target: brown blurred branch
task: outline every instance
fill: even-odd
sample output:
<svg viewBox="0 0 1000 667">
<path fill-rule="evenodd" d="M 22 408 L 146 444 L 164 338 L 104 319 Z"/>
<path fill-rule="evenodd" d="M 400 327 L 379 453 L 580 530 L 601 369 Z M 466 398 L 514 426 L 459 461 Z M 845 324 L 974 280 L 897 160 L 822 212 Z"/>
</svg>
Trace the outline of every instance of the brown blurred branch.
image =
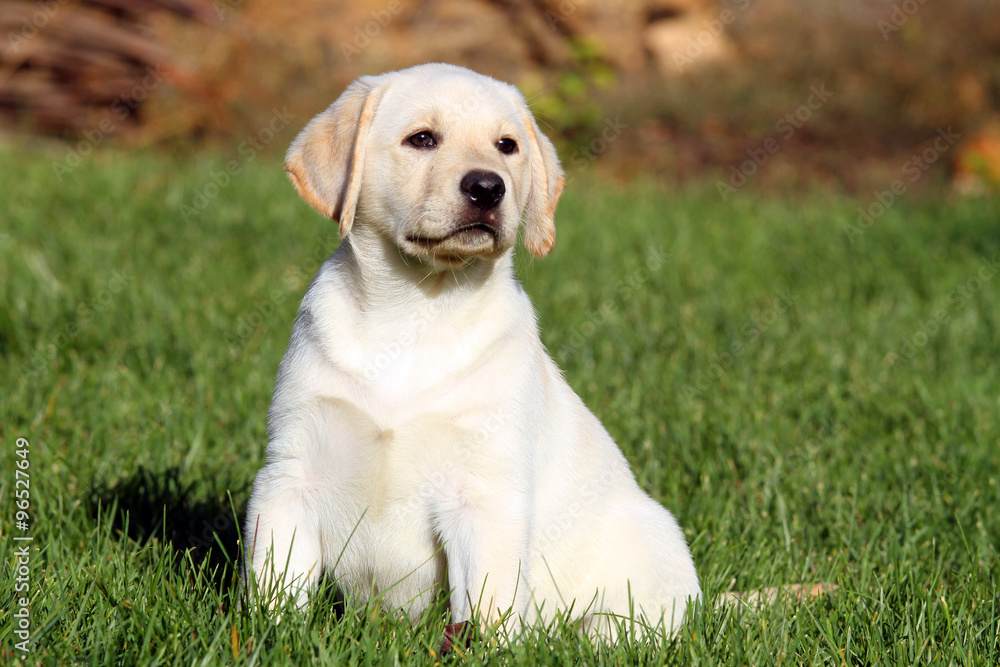
<svg viewBox="0 0 1000 667">
<path fill-rule="evenodd" d="M 131 115 L 165 77 L 169 55 L 150 34 L 145 20 L 151 12 L 165 11 L 206 23 L 216 22 L 207 3 L 193 0 L 68 0 L 44 3 L 13 0 L 0 4 L 0 114 L 12 120 L 23 122 L 36 131 L 71 135 L 85 129 L 94 113 L 103 110 L 108 116 L 113 105 L 120 102 L 119 113 L 121 121 Z"/>
</svg>

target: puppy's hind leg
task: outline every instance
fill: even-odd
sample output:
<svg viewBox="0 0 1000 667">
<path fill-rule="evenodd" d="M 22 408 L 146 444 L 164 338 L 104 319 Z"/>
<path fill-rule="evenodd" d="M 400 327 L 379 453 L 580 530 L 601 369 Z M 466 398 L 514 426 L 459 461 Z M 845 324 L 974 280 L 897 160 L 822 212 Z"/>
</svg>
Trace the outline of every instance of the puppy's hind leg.
<svg viewBox="0 0 1000 667">
<path fill-rule="evenodd" d="M 321 547 L 318 516 L 310 507 L 309 498 L 302 489 L 295 462 L 283 461 L 268 463 L 258 472 L 249 504 L 243 537 L 247 569 L 244 582 L 248 593 L 257 593 L 254 602 L 272 607 L 276 606 L 282 594 L 290 595 L 300 607 L 304 606 L 321 573 Z"/>
</svg>

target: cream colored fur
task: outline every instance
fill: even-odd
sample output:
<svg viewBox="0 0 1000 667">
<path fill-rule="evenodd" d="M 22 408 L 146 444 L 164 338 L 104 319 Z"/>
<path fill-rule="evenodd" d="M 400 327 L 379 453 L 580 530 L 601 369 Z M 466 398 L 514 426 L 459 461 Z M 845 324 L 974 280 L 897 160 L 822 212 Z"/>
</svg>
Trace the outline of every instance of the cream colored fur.
<svg viewBox="0 0 1000 667">
<path fill-rule="evenodd" d="M 512 255 L 523 216 L 525 247 L 537 256 L 548 254 L 555 241 L 553 215 L 564 181 L 554 148 L 534 122 L 520 93 L 513 87 L 456 66 L 430 64 L 355 81 L 332 106 L 309 123 L 290 148 L 285 165 L 300 194 L 321 212 L 339 221 L 343 244 L 319 271 L 304 298 L 277 379 L 269 417 L 267 461 L 256 477 L 243 536 L 248 561 L 261 587 L 279 583 L 304 603 L 323 571 L 332 576 L 349 601 L 362 602 L 378 594 L 382 608 L 399 608 L 416 619 L 440 587 L 448 587 L 453 620 L 504 621 L 509 630 L 568 611 L 592 634 L 615 637 L 614 615 L 629 616 L 671 632 L 701 590 L 689 550 L 674 517 L 639 488 L 621 450 L 565 381 L 540 341 L 532 305 L 514 276 Z M 502 178 L 506 193 L 491 212 L 472 207 L 458 185 L 470 170 L 486 170 Z M 420 148 L 408 140 L 423 131 L 434 134 L 436 146 Z M 513 153 L 499 151 L 501 138 L 516 143 Z"/>
</svg>

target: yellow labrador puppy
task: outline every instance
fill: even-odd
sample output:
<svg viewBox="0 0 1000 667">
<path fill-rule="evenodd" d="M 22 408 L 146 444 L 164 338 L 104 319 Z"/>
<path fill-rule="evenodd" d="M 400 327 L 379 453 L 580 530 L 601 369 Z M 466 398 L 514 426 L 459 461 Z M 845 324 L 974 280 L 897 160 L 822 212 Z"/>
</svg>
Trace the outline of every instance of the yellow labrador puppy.
<svg viewBox="0 0 1000 667">
<path fill-rule="evenodd" d="M 532 304 L 514 276 L 512 255 L 522 217 L 526 250 L 543 257 L 555 244 L 553 214 L 565 180 L 552 144 L 540 131 L 516 88 L 454 65 L 428 64 L 355 81 L 334 104 L 307 124 L 288 151 L 286 169 L 300 194 L 320 212 L 338 222 L 342 245 L 320 270 L 305 295 L 277 379 L 269 417 L 268 461 L 256 476 L 244 534 L 247 557 L 259 585 L 285 588 L 303 603 L 324 570 L 350 601 L 361 602 L 379 595 L 381 607 L 401 608 L 415 619 L 443 586 L 449 591 L 453 621 L 503 622 L 508 630 L 566 613 L 594 635 L 616 637 L 616 619 L 629 618 L 672 632 L 701 590 L 689 550 L 674 517 L 639 488 L 621 451 L 566 382 L 540 342 Z"/>
</svg>

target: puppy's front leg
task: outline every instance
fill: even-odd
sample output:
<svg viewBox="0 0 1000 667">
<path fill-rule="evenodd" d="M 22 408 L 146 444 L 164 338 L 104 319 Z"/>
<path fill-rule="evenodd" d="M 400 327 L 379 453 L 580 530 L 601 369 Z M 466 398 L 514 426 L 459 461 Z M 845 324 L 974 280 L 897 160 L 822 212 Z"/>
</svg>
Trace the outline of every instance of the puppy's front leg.
<svg viewBox="0 0 1000 667">
<path fill-rule="evenodd" d="M 475 616 L 483 623 L 493 624 L 501 620 L 508 631 L 517 631 L 526 612 L 529 599 L 528 547 L 530 536 L 530 501 L 526 492 L 501 485 L 491 487 L 467 474 L 443 494 L 435 513 L 435 522 L 447 560 L 452 622 L 468 621 Z"/>
<path fill-rule="evenodd" d="M 287 460 L 268 463 L 258 472 L 248 507 L 244 539 L 246 561 L 256 578 L 257 590 L 265 601 L 274 604 L 280 591 L 293 596 L 299 606 L 304 606 L 311 591 L 319 577 L 321 568 L 321 548 L 318 526 L 318 518 L 302 488 L 301 476 L 297 462 Z M 247 572 L 247 585 L 252 572 Z"/>
</svg>

